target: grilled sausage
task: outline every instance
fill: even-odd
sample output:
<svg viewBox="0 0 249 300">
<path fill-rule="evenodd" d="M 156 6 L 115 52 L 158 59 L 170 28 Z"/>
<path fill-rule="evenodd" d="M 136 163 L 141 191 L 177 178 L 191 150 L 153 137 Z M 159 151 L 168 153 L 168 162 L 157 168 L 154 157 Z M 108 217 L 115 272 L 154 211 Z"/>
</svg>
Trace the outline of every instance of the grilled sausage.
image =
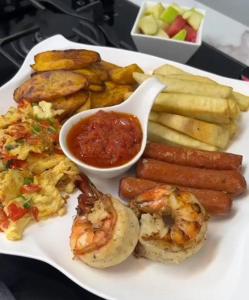
<svg viewBox="0 0 249 300">
<path fill-rule="evenodd" d="M 222 170 L 202 169 L 193 167 L 177 165 L 151 159 L 141 159 L 137 166 L 137 177 L 157 181 L 169 184 L 185 186 L 196 188 L 205 189 L 209 189 L 219 191 L 223 191 L 231 194 L 235 196 L 242 194 L 246 189 L 246 182 L 243 176 L 238 171 L 234 170 Z"/>
<path fill-rule="evenodd" d="M 242 160 L 243 156 L 229 153 L 217 152 L 212 152 L 206 151 L 187 148 L 169 146 L 169 145 L 154 143 L 149 143 L 146 147 L 144 154 L 144 157 L 159 160 L 165 161 L 169 163 L 175 163 L 181 165 L 211 169 L 223 170 L 236 169 L 241 169 Z"/>
<path fill-rule="evenodd" d="M 178 186 L 176 187 L 181 191 L 187 191 L 193 193 L 200 202 L 205 208 L 209 214 L 214 215 L 223 215 L 228 214 L 231 210 L 232 204 L 232 200 L 231 196 L 223 192 L 203 189 L 198 189 L 186 187 Z M 127 199 L 131 199 L 148 190 L 157 186 L 163 185 L 162 183 L 148 180 L 131 177 L 126 177 L 121 179 L 120 183 L 119 192 L 121 196 Z"/>
</svg>

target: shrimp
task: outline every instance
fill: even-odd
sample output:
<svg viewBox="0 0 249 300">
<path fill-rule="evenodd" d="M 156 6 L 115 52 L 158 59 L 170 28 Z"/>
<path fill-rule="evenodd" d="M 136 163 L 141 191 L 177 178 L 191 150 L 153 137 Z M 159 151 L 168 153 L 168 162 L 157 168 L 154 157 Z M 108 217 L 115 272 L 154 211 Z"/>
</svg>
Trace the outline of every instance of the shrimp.
<svg viewBox="0 0 249 300">
<path fill-rule="evenodd" d="M 83 193 L 79 196 L 78 201 L 77 214 L 74 221 L 70 238 L 70 244 L 74 257 L 78 258 L 91 267 L 100 268 L 106 268 L 120 263 L 126 259 L 134 250 L 137 244 L 139 235 L 139 223 L 135 214 L 130 208 L 125 206 L 117 199 L 109 195 L 104 194 L 97 190 L 95 186 L 84 175 L 78 185 L 80 189 Z"/>
<path fill-rule="evenodd" d="M 141 231 L 140 232 L 140 248 L 139 246 L 140 252 L 145 252 L 149 245 L 154 247 L 152 255 L 150 248 L 145 255 L 141 255 L 158 261 L 168 260 L 169 253 L 173 262 L 181 262 L 181 257 L 177 256 L 176 261 L 174 261 L 174 252 L 182 251 L 183 257 L 189 252 L 185 249 L 190 249 L 194 250 L 195 247 L 199 247 L 200 243 L 205 237 L 207 226 L 207 221 L 208 217 L 203 207 L 191 193 L 179 191 L 174 187 L 164 185 L 156 187 L 141 194 L 130 202 L 130 207 L 133 209 L 140 220 Z"/>
<path fill-rule="evenodd" d="M 110 196 L 103 194 L 99 191 L 96 188 L 87 178 L 82 176 L 82 179 L 78 185 L 83 193 L 78 197 L 78 202 L 77 215 L 74 222 L 70 239 L 72 250 L 75 256 L 84 254 L 100 248 L 106 244 L 112 237 L 114 227 L 116 222 L 117 216 L 112 204 Z"/>
</svg>

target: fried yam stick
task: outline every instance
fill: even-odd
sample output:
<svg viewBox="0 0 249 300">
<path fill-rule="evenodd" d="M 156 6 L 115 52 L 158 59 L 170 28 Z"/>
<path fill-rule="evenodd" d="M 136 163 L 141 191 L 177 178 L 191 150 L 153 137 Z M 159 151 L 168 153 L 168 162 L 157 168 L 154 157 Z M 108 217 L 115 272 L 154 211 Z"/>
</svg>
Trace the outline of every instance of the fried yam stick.
<svg viewBox="0 0 249 300">
<path fill-rule="evenodd" d="M 223 98 L 227 98 L 231 95 L 232 89 L 231 87 L 210 83 L 202 82 L 198 82 L 191 80 L 183 80 L 175 78 L 166 77 L 161 75 L 155 75 L 159 80 L 166 85 L 164 92 L 168 93 L 182 93 L 186 94 L 203 96 L 210 97 Z M 140 84 L 147 79 L 151 77 L 151 75 L 144 74 L 135 72 L 133 74 L 134 79 Z"/>
<path fill-rule="evenodd" d="M 236 117 L 233 113 L 237 114 L 239 111 L 232 112 L 230 107 L 230 103 L 227 99 L 217 98 L 195 95 L 186 94 L 168 93 L 161 93 L 156 99 L 152 109 L 157 112 L 165 112 L 182 115 L 189 117 L 194 118 L 212 123 L 223 124 L 229 124 L 234 117 Z"/>
<path fill-rule="evenodd" d="M 149 121 L 148 132 L 148 140 L 152 142 L 164 143 L 169 144 L 175 146 L 183 146 L 187 147 L 194 148 L 211 151 L 217 151 L 218 149 L 217 147 L 204 143 L 184 134 L 170 128 L 166 126 L 161 125 L 155 122 Z"/>
<path fill-rule="evenodd" d="M 224 126 L 203 121 L 188 117 L 180 115 L 167 113 L 157 113 L 153 112 L 154 116 L 153 117 L 153 121 L 185 134 L 202 142 L 213 145 L 219 148 L 225 149 L 228 145 L 230 138 L 230 133 L 228 128 Z"/>
</svg>

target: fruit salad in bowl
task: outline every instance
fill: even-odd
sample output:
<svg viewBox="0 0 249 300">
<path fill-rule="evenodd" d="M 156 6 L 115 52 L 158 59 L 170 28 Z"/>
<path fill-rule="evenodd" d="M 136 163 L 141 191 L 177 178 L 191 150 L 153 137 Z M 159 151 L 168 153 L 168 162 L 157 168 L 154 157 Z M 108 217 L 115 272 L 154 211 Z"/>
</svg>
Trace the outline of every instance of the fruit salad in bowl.
<svg viewBox="0 0 249 300">
<path fill-rule="evenodd" d="M 202 40 L 202 34 L 203 24 L 205 17 L 205 12 L 199 9 L 187 7 L 174 3 L 169 4 L 146 1 L 143 4 L 140 9 L 132 30 L 131 35 L 139 51 L 169 59 L 185 63 L 195 52 L 201 44 Z"/>
</svg>

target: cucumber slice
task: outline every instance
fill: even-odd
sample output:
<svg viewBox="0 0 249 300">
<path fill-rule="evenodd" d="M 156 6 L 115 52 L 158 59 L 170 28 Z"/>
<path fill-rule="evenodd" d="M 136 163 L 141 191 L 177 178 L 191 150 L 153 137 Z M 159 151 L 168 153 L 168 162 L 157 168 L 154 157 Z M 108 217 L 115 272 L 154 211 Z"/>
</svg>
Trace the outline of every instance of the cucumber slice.
<svg viewBox="0 0 249 300">
<path fill-rule="evenodd" d="M 158 19 L 156 19 L 156 20 L 159 30 L 165 26 L 165 24 L 162 20 Z"/>
<path fill-rule="evenodd" d="M 173 23 L 173 22 L 179 14 L 179 13 L 174 7 L 170 6 L 164 10 L 160 16 L 160 19 L 165 22 L 169 24 Z"/>
<path fill-rule="evenodd" d="M 174 3 L 170 6 L 173 7 L 177 12 L 178 10 L 179 15 L 180 13 L 182 16 L 185 11 L 185 9 L 181 8 L 178 4 Z"/>
<path fill-rule="evenodd" d="M 197 32 L 199 28 L 203 18 L 204 18 L 203 14 L 202 14 L 199 12 L 195 10 L 193 10 L 191 15 L 189 16 L 187 20 L 190 25 L 191 25 Z"/>
<path fill-rule="evenodd" d="M 146 15 L 150 15 L 150 14 L 154 16 L 157 19 L 159 19 L 160 16 L 164 10 L 164 6 L 160 3 L 157 3 L 157 4 L 150 7 L 146 10 L 144 14 Z"/>
<path fill-rule="evenodd" d="M 190 10 L 186 10 L 183 14 L 182 17 L 186 20 L 192 15 L 193 11 L 191 8 Z"/>
<path fill-rule="evenodd" d="M 169 38 L 168 34 L 162 29 L 159 29 L 158 34 L 157 32 L 156 36 L 167 38 Z"/>
<path fill-rule="evenodd" d="M 143 33 L 147 35 L 155 35 L 157 33 L 158 29 L 158 25 L 156 19 L 152 16 L 154 15 L 147 15 L 142 17 L 139 22 L 139 27 L 142 32 Z"/>
</svg>

